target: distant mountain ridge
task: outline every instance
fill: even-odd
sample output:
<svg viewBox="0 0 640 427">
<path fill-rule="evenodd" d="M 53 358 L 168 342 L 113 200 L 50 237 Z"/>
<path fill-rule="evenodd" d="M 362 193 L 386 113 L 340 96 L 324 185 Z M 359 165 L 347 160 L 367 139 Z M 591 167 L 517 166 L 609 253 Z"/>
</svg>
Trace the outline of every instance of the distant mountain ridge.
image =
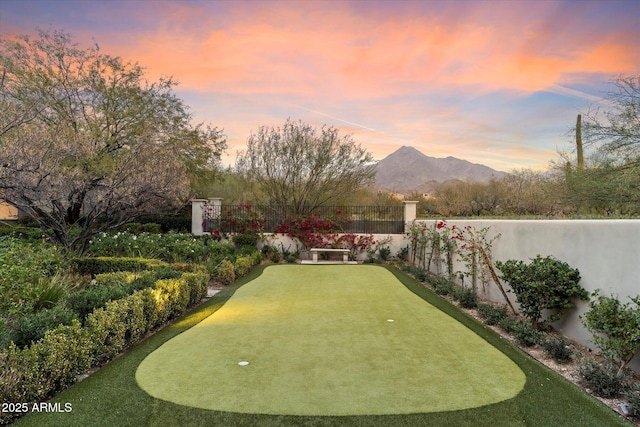
<svg viewBox="0 0 640 427">
<path fill-rule="evenodd" d="M 436 184 L 454 180 L 467 181 L 486 182 L 493 178 L 500 178 L 506 176 L 505 172 L 497 171 L 487 166 L 473 163 L 453 157 L 441 158 L 430 157 L 412 147 L 403 146 L 376 164 L 376 184 L 378 188 L 392 192 L 407 194 L 413 192 L 428 192 Z"/>
</svg>

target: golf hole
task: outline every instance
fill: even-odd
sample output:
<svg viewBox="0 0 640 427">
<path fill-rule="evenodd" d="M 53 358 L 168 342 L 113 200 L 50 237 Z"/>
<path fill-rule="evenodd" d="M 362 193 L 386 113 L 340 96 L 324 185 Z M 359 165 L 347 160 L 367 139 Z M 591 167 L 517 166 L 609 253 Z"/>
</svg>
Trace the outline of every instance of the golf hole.
<svg viewBox="0 0 640 427">
<path fill-rule="evenodd" d="M 238 365 L 242 366 L 246 366 L 250 364 L 249 363 L 248 361 L 242 361 L 238 362 Z"/>
</svg>

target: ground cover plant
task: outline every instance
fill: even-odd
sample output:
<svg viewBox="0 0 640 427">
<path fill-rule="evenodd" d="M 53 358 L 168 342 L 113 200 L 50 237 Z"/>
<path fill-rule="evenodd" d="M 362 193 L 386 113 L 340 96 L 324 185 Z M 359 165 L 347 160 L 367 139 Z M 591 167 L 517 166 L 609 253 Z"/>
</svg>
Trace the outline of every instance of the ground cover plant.
<svg viewBox="0 0 640 427">
<path fill-rule="evenodd" d="M 223 291 L 185 317 L 146 340 L 123 356 L 111 362 L 94 374 L 57 396 L 51 403 L 70 404 L 74 410 L 67 413 L 33 413 L 15 423 L 22 426 L 116 425 L 226 425 L 297 426 L 301 425 L 386 426 L 412 426 L 419 425 L 442 426 L 483 426 L 550 425 L 576 426 L 593 425 L 630 425 L 627 421 L 599 402 L 553 372 L 525 355 L 487 327 L 476 321 L 405 274 L 395 269 L 389 269 L 408 289 L 472 330 L 513 360 L 526 375 L 527 379 L 523 390 L 514 398 L 495 404 L 472 409 L 421 414 L 366 416 L 290 416 L 245 414 L 190 408 L 153 398 L 139 388 L 135 380 L 135 372 L 143 360 L 170 339 L 184 332 L 218 310 L 245 284 L 258 277 L 264 271 L 262 267 L 253 271 L 232 286 Z M 350 266 L 335 266 L 341 268 Z"/>
</svg>

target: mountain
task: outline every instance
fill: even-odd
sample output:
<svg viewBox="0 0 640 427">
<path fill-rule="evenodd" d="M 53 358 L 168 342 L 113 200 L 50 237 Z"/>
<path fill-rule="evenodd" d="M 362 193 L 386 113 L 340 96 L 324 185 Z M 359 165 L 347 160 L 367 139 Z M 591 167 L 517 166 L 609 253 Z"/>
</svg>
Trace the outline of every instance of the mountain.
<svg viewBox="0 0 640 427">
<path fill-rule="evenodd" d="M 376 184 L 378 188 L 388 191 L 407 194 L 413 192 L 429 192 L 436 184 L 454 180 L 486 182 L 493 178 L 500 178 L 508 174 L 483 165 L 473 163 L 453 157 L 439 158 L 427 156 L 413 147 L 404 146 L 377 163 L 376 168 Z"/>
</svg>

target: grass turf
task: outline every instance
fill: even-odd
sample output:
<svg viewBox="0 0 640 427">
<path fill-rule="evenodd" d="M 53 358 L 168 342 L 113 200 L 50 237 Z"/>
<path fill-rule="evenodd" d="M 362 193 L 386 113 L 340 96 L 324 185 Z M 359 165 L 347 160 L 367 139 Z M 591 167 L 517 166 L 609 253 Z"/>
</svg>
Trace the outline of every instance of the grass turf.
<svg viewBox="0 0 640 427">
<path fill-rule="evenodd" d="M 73 410 L 68 413 L 32 413 L 15 424 L 22 426 L 160 426 L 174 425 L 195 426 L 335 426 L 470 426 L 632 426 L 626 420 L 552 371 L 528 357 L 485 326 L 465 315 L 416 281 L 394 268 L 388 268 L 408 289 L 467 326 L 512 359 L 528 377 L 523 391 L 514 398 L 499 403 L 466 410 L 418 414 L 353 416 L 294 416 L 249 414 L 215 411 L 184 406 L 153 398 L 137 386 L 135 372 L 142 361 L 165 342 L 194 326 L 221 308 L 237 289 L 262 274 L 264 267 L 257 269 L 180 320 L 160 331 L 86 379 L 58 395 L 52 402 L 71 403 Z"/>
<path fill-rule="evenodd" d="M 152 396 L 183 405 L 234 412 L 293 415 L 378 415 L 458 410 L 487 405 L 514 397 L 525 385 L 525 376 L 518 366 L 502 353 L 463 325 L 406 289 L 390 272 L 380 266 L 362 265 L 336 266 L 305 266 L 289 264 L 269 267 L 261 276 L 238 291 L 220 310 L 191 329 L 167 342 L 143 361 L 136 374 L 139 385 Z M 250 362 L 246 367 L 237 366 L 242 359 Z"/>
</svg>

